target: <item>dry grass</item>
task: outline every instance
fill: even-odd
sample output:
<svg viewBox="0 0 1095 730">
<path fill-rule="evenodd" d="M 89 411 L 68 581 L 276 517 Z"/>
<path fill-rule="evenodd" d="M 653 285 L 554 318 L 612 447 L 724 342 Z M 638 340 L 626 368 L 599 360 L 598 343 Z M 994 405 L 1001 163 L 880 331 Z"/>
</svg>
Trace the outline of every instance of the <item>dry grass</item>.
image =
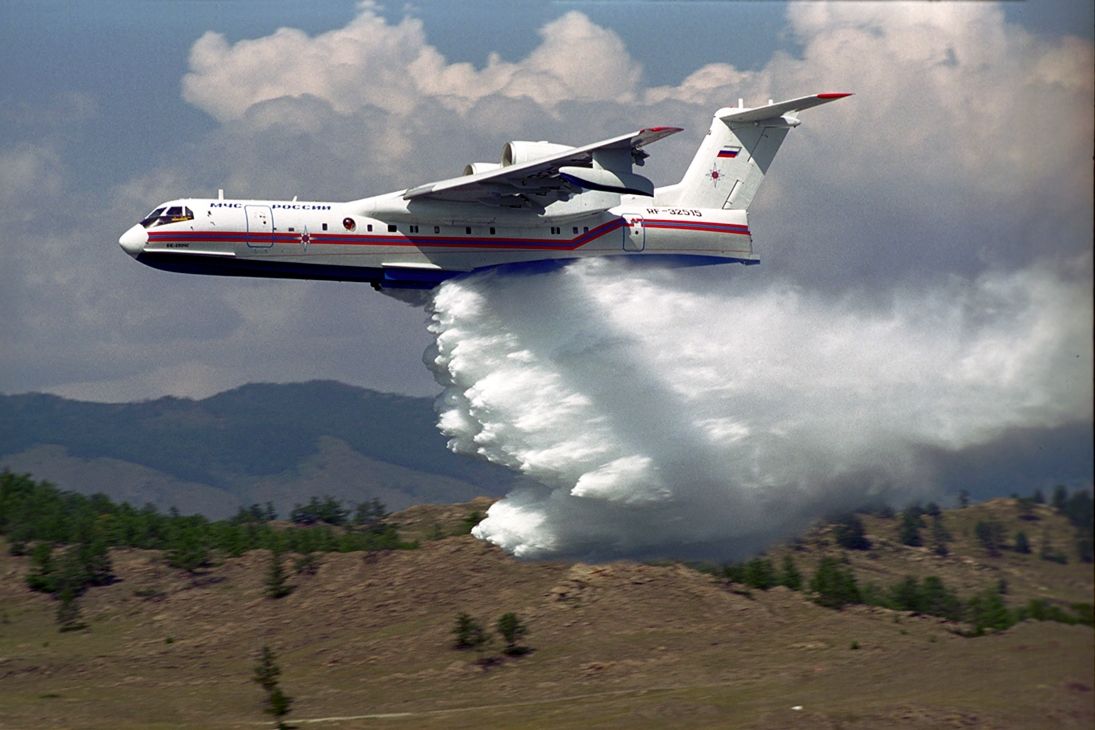
<svg viewBox="0 0 1095 730">
<path fill-rule="evenodd" d="M 942 620 L 861 607 L 835 613 L 783 588 L 741 596 L 710 577 L 680 565 L 521 563 L 468 536 L 425 542 L 420 550 L 323 556 L 317 575 L 296 577 L 294 593 L 276 602 L 262 596 L 267 554 L 258 551 L 223 563 L 197 580 L 163 565 L 155 552 L 116 551 L 113 556 L 120 582 L 92 590 L 81 600 L 89 631 L 59 634 L 53 622 L 54 600 L 23 588 L 26 558 L 0 557 L 0 727 L 254 727 L 262 722 L 260 689 L 249 680 L 258 649 L 267 642 L 278 652 L 284 689 L 297 700 L 291 718 L 301 727 L 842 727 L 1092 727 L 1094 631 L 1082 626 L 1030 622 L 993 637 L 962 639 Z M 945 516 L 955 540 L 948 559 L 881 541 L 896 530 L 896 521 L 867 519 L 877 558 L 855 553 L 851 558 L 859 573 L 884 583 L 907 574 L 938 574 L 965 595 L 1007 577 L 1016 603 L 1034 595 L 1091 602 L 1092 565 L 1046 563 L 1035 555 L 986 558 L 973 543 L 973 523 L 989 514 L 1008 520 L 1008 499 Z M 491 625 L 504 611 L 516 611 L 529 626 L 532 654 L 482 670 L 472 654 L 451 649 L 451 626 L 461 610 Z M 407 533 L 455 529 L 472 506 L 438 510 L 418 506 L 405 515 Z M 793 553 L 808 575 L 819 552 L 834 550 L 822 529 Z M 307 724 L 304 719 L 355 717 Z"/>
</svg>

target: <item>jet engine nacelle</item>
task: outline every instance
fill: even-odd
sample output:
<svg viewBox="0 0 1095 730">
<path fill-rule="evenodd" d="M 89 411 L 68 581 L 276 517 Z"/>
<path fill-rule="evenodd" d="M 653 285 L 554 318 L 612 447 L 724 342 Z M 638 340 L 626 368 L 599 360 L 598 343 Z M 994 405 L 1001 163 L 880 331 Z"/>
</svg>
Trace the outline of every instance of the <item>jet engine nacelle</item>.
<svg viewBox="0 0 1095 730">
<path fill-rule="evenodd" d="M 510 141 L 503 148 L 501 158 L 501 167 L 506 167 L 517 164 L 521 164 L 573 149 L 571 146 L 543 141 L 536 142 L 524 141 Z"/>
<path fill-rule="evenodd" d="M 466 175 L 472 175 L 495 170 L 503 166 L 497 163 L 481 162 L 474 162 L 465 166 L 463 174 Z"/>
</svg>

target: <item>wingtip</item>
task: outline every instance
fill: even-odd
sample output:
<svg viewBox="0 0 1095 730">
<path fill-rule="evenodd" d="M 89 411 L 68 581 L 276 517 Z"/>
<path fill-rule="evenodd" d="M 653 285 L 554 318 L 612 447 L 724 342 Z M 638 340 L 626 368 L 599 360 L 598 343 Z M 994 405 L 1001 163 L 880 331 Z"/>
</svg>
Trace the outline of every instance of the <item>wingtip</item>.
<svg viewBox="0 0 1095 730">
<path fill-rule="evenodd" d="M 825 93 L 820 93 L 815 96 L 819 99 L 834 100 L 854 95 L 854 92 L 827 92 Z"/>
</svg>

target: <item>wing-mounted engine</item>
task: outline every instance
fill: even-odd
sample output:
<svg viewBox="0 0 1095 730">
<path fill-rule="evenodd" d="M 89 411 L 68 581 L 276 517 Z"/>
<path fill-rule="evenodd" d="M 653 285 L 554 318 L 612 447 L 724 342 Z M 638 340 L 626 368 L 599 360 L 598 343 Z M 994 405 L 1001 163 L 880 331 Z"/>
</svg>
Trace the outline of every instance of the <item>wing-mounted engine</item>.
<svg viewBox="0 0 1095 730">
<path fill-rule="evenodd" d="M 536 142 L 524 141 L 511 141 L 504 145 L 501 155 L 501 168 L 530 162 L 573 150 L 571 146 L 543 141 Z"/>
<path fill-rule="evenodd" d="M 463 175 L 467 176 L 492 171 L 499 169 L 501 165 L 497 163 L 481 162 L 468 163 L 464 168 Z"/>
</svg>

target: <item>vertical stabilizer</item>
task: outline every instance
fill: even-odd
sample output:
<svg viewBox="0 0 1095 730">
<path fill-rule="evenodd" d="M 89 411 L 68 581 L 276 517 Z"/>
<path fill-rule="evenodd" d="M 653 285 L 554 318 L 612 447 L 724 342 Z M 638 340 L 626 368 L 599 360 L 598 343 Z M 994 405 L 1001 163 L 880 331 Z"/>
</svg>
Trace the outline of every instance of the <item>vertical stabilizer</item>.
<svg viewBox="0 0 1095 730">
<path fill-rule="evenodd" d="M 851 95 L 846 93 L 824 93 L 753 108 L 724 108 L 716 111 L 709 131 L 680 183 L 656 191 L 656 204 L 665 205 L 743 210 L 748 208 L 788 131 L 800 124 L 796 112 Z"/>
</svg>

